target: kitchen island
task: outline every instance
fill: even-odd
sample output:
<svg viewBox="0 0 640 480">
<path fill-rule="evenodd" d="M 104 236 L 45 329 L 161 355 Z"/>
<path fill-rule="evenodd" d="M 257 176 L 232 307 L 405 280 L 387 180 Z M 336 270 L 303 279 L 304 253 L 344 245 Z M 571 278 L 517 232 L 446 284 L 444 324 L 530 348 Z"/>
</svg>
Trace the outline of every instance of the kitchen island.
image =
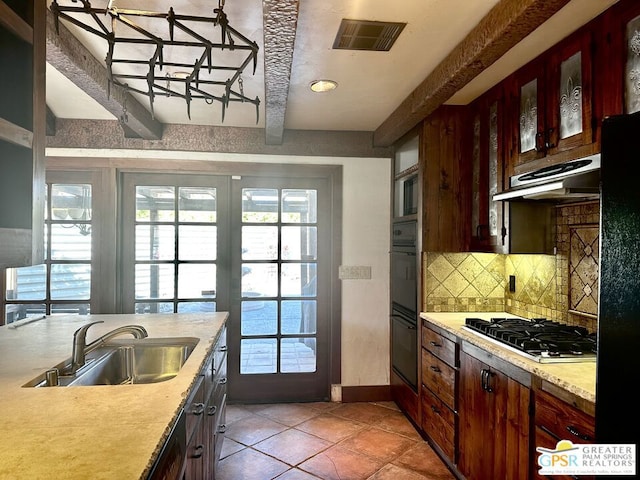
<svg viewBox="0 0 640 480">
<path fill-rule="evenodd" d="M 195 382 L 228 317 L 226 312 L 201 314 L 179 314 L 54 316 L 31 322 L 0 327 L 0 350 L 2 357 L 0 364 L 0 450 L 0 479 L 90 479 L 121 480 L 146 478 L 186 400 L 188 394 Z M 86 338 L 89 342 L 120 326 L 135 324 L 144 326 L 150 337 L 197 337 L 199 342 L 176 376 L 166 381 L 149 384 L 27 388 L 23 386 L 33 378 L 71 356 L 73 334 L 80 326 L 99 320 L 105 321 L 91 327 Z"/>
<path fill-rule="evenodd" d="M 540 363 L 524 357 L 506 348 L 462 328 L 465 324 L 465 317 L 476 317 L 489 320 L 493 317 L 503 317 L 516 316 L 501 312 L 460 312 L 452 313 L 422 312 L 421 318 L 451 333 L 462 340 L 479 347 L 493 355 L 506 361 L 538 377 L 542 380 L 583 400 L 593 406 L 595 405 L 596 370 L 596 362 L 560 363 Z"/>
</svg>

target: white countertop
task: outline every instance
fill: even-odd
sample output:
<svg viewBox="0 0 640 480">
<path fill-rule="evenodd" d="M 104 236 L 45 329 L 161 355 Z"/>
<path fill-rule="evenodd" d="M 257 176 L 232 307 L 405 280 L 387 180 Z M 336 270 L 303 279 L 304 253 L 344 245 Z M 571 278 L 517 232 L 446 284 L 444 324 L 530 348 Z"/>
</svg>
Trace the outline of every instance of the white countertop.
<svg viewBox="0 0 640 480">
<path fill-rule="evenodd" d="M 186 398 L 189 391 L 228 316 L 226 312 L 205 314 L 98 315 L 78 316 L 53 316 L 15 328 L 11 325 L 0 327 L 0 479 L 36 479 L 121 480 L 145 478 Z M 73 332 L 81 326 L 97 319 L 105 322 L 91 326 L 86 337 L 88 343 L 118 326 L 136 324 L 144 326 L 150 337 L 166 337 L 185 336 L 201 338 L 176 377 L 160 383 L 137 385 L 60 387 L 54 388 L 25 388 L 21 386 L 41 373 L 71 356 Z"/>
<path fill-rule="evenodd" d="M 576 395 L 591 403 L 595 404 L 596 375 L 596 362 L 560 363 L 540 363 L 529 359 L 510 350 L 463 329 L 466 317 L 475 317 L 488 320 L 493 317 L 517 317 L 503 312 L 464 312 L 448 313 L 424 312 L 419 315 L 424 319 L 452 333 L 460 338 L 489 352 L 531 373 L 552 384 Z"/>
</svg>

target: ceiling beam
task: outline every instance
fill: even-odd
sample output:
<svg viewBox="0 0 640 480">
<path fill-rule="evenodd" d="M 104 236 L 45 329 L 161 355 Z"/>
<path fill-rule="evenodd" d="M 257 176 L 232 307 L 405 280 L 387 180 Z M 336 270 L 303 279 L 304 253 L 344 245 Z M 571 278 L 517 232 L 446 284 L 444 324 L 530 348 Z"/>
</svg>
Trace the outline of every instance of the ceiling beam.
<svg viewBox="0 0 640 480">
<path fill-rule="evenodd" d="M 425 79 L 374 132 L 374 145 L 378 147 L 390 146 L 450 98 L 454 94 L 473 79 L 567 4 L 570 0 L 501 0 L 479 23 Z"/>
<path fill-rule="evenodd" d="M 47 35 L 46 58 L 47 62 L 116 117 L 120 120 L 126 110 L 126 122 L 121 121 L 126 138 L 137 137 L 145 139 L 158 140 L 162 138 L 163 125 L 152 117 L 149 111 L 132 96 L 119 86 L 111 85 L 110 96 L 108 92 L 107 69 L 89 51 L 85 46 L 81 44 L 65 26 L 61 20 L 59 24 L 59 33 L 57 33 L 53 14 L 47 9 Z"/>
<path fill-rule="evenodd" d="M 264 58 L 265 112 L 265 141 L 267 145 L 281 145 L 283 140 L 285 117 L 291 71 L 299 8 L 299 0 L 263 0 L 264 46 Z"/>
</svg>

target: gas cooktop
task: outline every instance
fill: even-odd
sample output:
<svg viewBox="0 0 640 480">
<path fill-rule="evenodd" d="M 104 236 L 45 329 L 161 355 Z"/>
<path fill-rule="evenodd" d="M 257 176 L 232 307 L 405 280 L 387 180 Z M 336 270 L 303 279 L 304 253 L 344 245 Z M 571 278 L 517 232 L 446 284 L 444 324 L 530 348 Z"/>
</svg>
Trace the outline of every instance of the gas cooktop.
<svg viewBox="0 0 640 480">
<path fill-rule="evenodd" d="M 535 361 L 542 363 L 583 362 L 596 362 L 596 335 L 589 333 L 584 327 L 566 325 L 543 318 L 526 319 L 522 318 L 504 317 L 506 318 L 492 318 L 488 320 L 477 318 L 466 318 L 464 329 L 487 339 Z"/>
</svg>

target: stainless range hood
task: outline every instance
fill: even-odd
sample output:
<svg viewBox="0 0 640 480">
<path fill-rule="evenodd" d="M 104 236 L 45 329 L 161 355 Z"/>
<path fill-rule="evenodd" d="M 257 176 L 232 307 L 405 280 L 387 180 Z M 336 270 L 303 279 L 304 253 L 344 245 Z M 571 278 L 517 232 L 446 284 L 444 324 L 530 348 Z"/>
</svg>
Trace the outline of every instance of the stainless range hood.
<svg viewBox="0 0 640 480">
<path fill-rule="evenodd" d="M 535 171 L 510 177 L 510 188 L 493 196 L 494 201 L 544 200 L 571 201 L 594 199 L 599 198 L 600 186 L 600 153 L 592 156 L 555 165 L 548 166 Z"/>
</svg>

